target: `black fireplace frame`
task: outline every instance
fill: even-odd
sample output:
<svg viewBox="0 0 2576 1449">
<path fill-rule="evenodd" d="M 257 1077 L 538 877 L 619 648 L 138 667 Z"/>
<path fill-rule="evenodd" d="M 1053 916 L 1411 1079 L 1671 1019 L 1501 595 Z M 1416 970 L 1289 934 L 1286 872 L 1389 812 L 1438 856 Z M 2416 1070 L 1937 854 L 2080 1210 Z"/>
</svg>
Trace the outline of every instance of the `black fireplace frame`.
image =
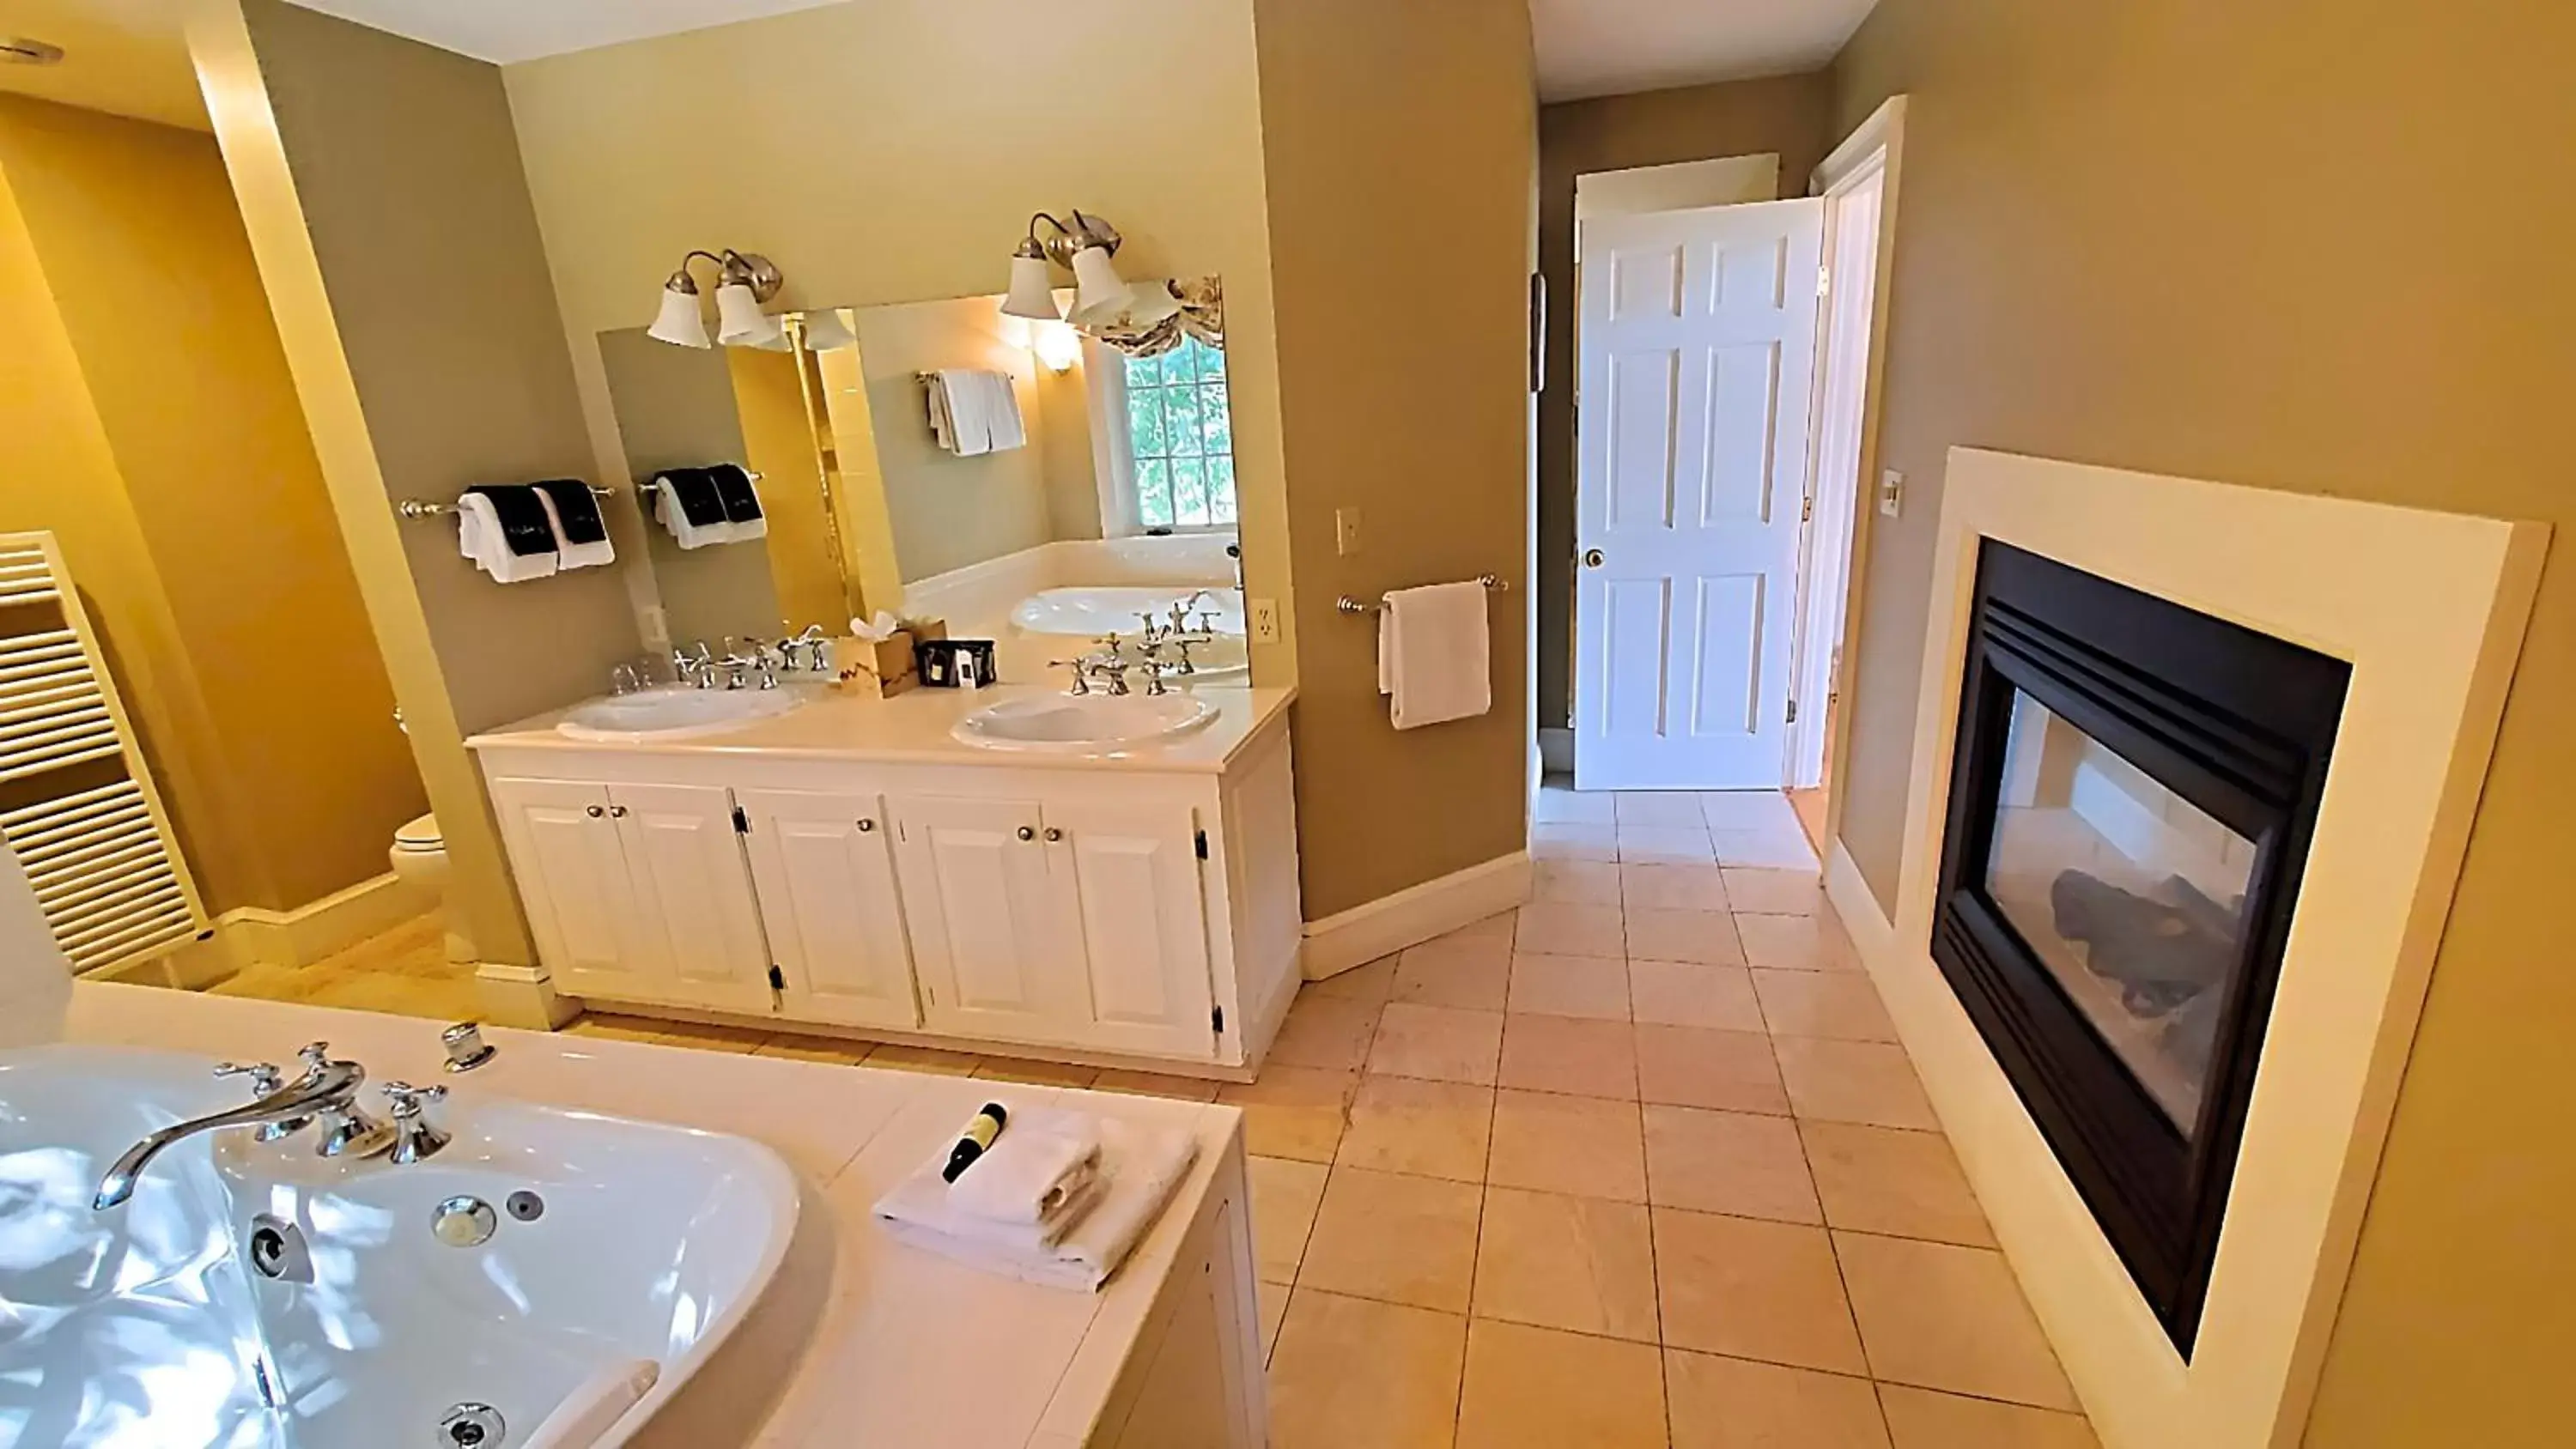
<svg viewBox="0 0 2576 1449">
<path fill-rule="evenodd" d="M 2349 664 L 1989 538 L 1981 540 L 1930 952 L 2172 1341 L 2187 1361 L 2195 1343 L 2279 971 L 2351 671 Z M 1985 892 L 2010 718 L 2017 690 L 2140 767 L 2162 785 L 2255 845 L 2243 948 L 2224 1003 L 2198 1120 L 2186 1138 Z"/>
</svg>

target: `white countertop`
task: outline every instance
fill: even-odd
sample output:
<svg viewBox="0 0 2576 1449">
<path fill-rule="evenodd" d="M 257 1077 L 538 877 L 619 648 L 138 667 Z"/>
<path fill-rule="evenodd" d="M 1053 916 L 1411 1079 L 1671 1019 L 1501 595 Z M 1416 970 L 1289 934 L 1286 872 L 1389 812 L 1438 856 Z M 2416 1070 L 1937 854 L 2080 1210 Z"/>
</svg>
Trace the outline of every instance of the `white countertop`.
<svg viewBox="0 0 2576 1449">
<path fill-rule="evenodd" d="M 955 740 L 950 731 L 962 717 L 995 702 L 1060 693 L 1052 685 L 1003 684 L 976 691 L 920 687 L 888 699 L 857 689 L 835 691 L 788 715 L 750 722 L 726 733 L 663 741 L 605 742 L 565 737 L 554 726 L 572 706 L 471 737 L 468 748 L 714 756 L 747 754 L 893 763 L 972 763 L 1005 767 L 1218 773 L 1294 700 L 1293 688 L 1202 686 L 1192 692 L 1220 707 L 1212 723 L 1165 745 L 1105 756 L 984 749 Z"/>
<path fill-rule="evenodd" d="M 1081 1444 L 1100 1413 L 1219 1164 L 1240 1147 L 1241 1112 L 1230 1107 L 735 1055 L 487 1028 L 501 1054 L 490 1066 L 463 1076 L 444 1076 L 436 1022 L 131 986 L 79 984 L 65 1038 L 76 1043 L 149 1046 L 227 1058 L 288 1062 L 302 1043 L 319 1038 L 367 1066 L 372 1080 L 442 1081 L 461 1097 L 485 1094 L 736 1134 L 764 1142 L 787 1160 L 803 1187 L 803 1219 L 773 1286 L 711 1362 L 631 1443 L 653 1449 L 805 1449 L 809 1446 L 1068 1446 Z M 1201 1155 L 1156 1227 L 1102 1292 L 1081 1293 L 1020 1283 L 900 1245 L 882 1233 L 870 1209 L 886 1186 L 953 1141 L 958 1127 L 987 1099 L 1016 1108 L 1050 1103 L 1197 1132 Z"/>
</svg>

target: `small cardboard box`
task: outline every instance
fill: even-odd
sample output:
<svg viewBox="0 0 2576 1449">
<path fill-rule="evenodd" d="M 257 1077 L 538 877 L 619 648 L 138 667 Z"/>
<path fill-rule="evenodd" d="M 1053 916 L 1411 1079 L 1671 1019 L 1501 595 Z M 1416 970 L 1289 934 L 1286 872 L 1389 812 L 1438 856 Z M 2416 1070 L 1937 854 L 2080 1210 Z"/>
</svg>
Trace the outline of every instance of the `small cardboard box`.
<svg viewBox="0 0 2576 1449">
<path fill-rule="evenodd" d="M 943 619 L 906 621 L 906 626 L 887 639 L 871 644 L 854 639 L 842 641 L 844 663 L 838 675 L 843 688 L 873 688 L 882 696 L 891 697 L 920 686 L 915 641 L 947 638 L 947 627 Z"/>
</svg>

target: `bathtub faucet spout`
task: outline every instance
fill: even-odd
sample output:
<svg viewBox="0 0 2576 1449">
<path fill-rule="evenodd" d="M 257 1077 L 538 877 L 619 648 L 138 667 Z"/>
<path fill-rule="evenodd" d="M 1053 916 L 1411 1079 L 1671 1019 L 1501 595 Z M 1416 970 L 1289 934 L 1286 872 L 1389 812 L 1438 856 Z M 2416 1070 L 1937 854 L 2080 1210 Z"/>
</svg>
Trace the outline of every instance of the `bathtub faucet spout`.
<svg viewBox="0 0 2576 1449">
<path fill-rule="evenodd" d="M 301 1049 L 304 1074 L 290 1083 L 272 1066 L 223 1064 L 215 1070 L 218 1077 L 249 1076 L 258 1099 L 242 1107 L 186 1121 L 158 1130 L 128 1149 L 108 1171 L 93 1202 L 94 1211 L 106 1212 L 122 1205 L 133 1196 L 142 1174 L 157 1157 L 181 1141 L 206 1133 L 240 1127 L 260 1128 L 262 1141 L 275 1141 L 322 1119 L 327 1130 L 319 1151 L 325 1157 L 373 1157 L 391 1149 L 395 1134 L 360 1110 L 358 1094 L 366 1079 L 365 1069 L 355 1061 L 331 1060 L 327 1043 L 315 1042 Z"/>
</svg>

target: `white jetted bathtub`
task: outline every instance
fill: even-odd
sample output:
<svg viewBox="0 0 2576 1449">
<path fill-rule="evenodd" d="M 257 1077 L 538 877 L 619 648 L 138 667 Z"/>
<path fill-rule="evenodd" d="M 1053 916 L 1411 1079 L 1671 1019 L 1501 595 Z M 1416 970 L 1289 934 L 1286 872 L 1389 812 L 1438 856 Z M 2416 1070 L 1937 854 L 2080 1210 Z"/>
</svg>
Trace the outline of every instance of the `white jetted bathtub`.
<svg viewBox="0 0 2576 1449">
<path fill-rule="evenodd" d="M 0 1444 L 19 1449 L 433 1449 L 588 1449 L 624 1443 L 715 1350 L 769 1285 L 796 1224 L 794 1178 L 768 1148 L 739 1138 L 487 1099 L 464 1077 L 437 1116 L 454 1141 L 425 1163 L 328 1162 L 314 1154 L 315 1129 L 266 1145 L 243 1129 L 185 1139 L 150 1164 L 131 1202 L 103 1212 L 91 1206 L 102 1175 L 119 1154 L 156 1128 L 244 1103 L 242 1084 L 213 1080 L 209 1059 L 99 1046 L 0 1052 Z"/>
<path fill-rule="evenodd" d="M 1188 626 L 1196 630 L 1204 617 L 1215 640 L 1199 648 L 1192 659 L 1203 682 L 1237 682 L 1248 671 L 1247 630 L 1243 594 L 1231 588 L 1164 584 L 1160 585 L 1086 585 L 1044 589 L 1021 600 L 1011 610 L 1011 625 L 1025 633 L 1095 639 L 1112 633 L 1132 639 L 1139 634 L 1146 614 L 1162 625 L 1174 604 L 1186 604 Z"/>
</svg>

